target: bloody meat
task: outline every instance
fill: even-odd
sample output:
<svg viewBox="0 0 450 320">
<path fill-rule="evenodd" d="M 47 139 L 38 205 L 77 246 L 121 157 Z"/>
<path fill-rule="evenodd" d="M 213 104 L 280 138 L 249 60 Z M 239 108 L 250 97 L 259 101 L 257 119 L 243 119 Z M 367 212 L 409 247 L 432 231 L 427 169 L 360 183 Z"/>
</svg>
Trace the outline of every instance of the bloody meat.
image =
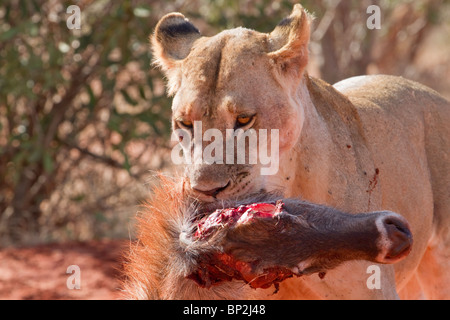
<svg viewBox="0 0 450 320">
<path fill-rule="evenodd" d="M 282 267 L 272 267 L 263 269 L 262 272 L 255 272 L 255 266 L 258 261 L 250 262 L 239 261 L 229 254 L 225 252 L 218 251 L 208 255 L 199 261 L 199 268 L 187 277 L 193 280 L 202 287 L 208 288 L 224 281 L 238 280 L 242 280 L 248 284 L 253 288 L 268 288 L 274 284 L 277 292 L 279 282 L 296 275 L 292 270 Z M 251 223 L 253 219 L 276 219 L 283 209 L 283 201 L 278 201 L 275 203 L 258 203 L 246 205 L 242 205 L 236 208 L 219 209 L 201 220 L 198 224 L 194 237 L 198 241 L 207 241 L 217 233 L 223 231 L 227 228 L 233 228 L 242 224 Z"/>
</svg>

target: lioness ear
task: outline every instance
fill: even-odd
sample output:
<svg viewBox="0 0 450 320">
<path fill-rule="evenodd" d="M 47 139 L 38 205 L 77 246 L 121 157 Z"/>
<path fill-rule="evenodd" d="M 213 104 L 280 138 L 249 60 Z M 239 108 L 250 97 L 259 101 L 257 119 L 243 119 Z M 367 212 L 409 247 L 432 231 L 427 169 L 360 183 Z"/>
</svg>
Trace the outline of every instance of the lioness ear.
<svg viewBox="0 0 450 320">
<path fill-rule="evenodd" d="M 281 21 L 275 29 L 270 33 L 269 38 L 270 50 L 269 57 L 273 60 L 275 64 L 279 66 L 281 72 L 291 74 L 297 77 L 301 76 L 308 62 L 308 48 L 310 36 L 310 26 L 312 18 L 303 8 L 300 4 L 296 4 L 290 16 Z"/>
<path fill-rule="evenodd" d="M 170 81 L 174 81 L 172 72 L 176 67 L 177 62 L 186 58 L 191 50 L 194 42 L 201 37 L 199 30 L 180 13 L 171 13 L 166 15 L 159 21 L 151 38 L 151 42 L 156 65 L 160 66 L 166 74 Z"/>
</svg>

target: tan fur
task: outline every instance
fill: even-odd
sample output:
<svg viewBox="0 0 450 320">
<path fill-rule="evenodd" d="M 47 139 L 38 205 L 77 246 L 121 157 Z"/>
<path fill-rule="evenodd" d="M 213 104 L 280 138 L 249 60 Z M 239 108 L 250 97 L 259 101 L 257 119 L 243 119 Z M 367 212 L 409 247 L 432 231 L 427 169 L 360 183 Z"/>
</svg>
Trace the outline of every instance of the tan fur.
<svg viewBox="0 0 450 320">
<path fill-rule="evenodd" d="M 276 298 L 376 299 L 406 297 L 450 298 L 450 136 L 450 104 L 436 92 L 426 87 L 399 77 L 383 76 L 371 76 L 348 79 L 333 86 L 308 76 L 304 71 L 308 59 L 306 50 L 309 37 L 310 18 L 300 5 L 296 5 L 291 16 L 269 35 L 242 28 L 225 31 L 213 37 L 199 37 L 192 41 L 194 34 L 189 35 L 190 52 L 185 58 L 177 60 L 163 52 L 166 45 L 154 37 L 153 43 L 158 61 L 167 72 L 170 93 L 175 94 L 173 105 L 173 119 L 186 118 L 192 121 L 202 121 L 203 129 L 216 128 L 223 131 L 234 126 L 237 116 L 244 113 L 256 114 L 255 129 L 280 129 L 280 169 L 276 176 L 259 176 L 259 165 L 248 166 L 230 165 L 197 165 L 187 169 L 188 180 L 213 189 L 230 181 L 230 185 L 216 196 L 218 200 L 234 198 L 260 190 L 282 190 L 287 197 L 300 197 L 313 202 L 330 205 L 352 213 L 377 210 L 393 210 L 407 218 L 412 228 L 414 239 L 414 247 L 409 257 L 395 266 L 380 265 L 382 272 L 382 286 L 380 290 L 369 290 L 366 285 L 368 263 L 362 261 L 347 263 L 329 273 L 325 279 L 306 277 L 284 281 Z"/>
<path fill-rule="evenodd" d="M 238 299 L 251 298 L 254 293 L 249 287 L 243 287 L 242 283 L 229 282 L 210 290 L 198 287 L 193 281 L 185 278 L 189 271 L 189 256 L 179 239 L 180 233 L 187 224 L 185 219 L 192 208 L 187 207 L 189 193 L 185 191 L 183 183 L 181 179 L 177 181 L 164 177 L 160 177 L 160 185 L 153 188 L 153 196 L 143 207 L 137 218 L 137 242 L 131 244 L 123 265 L 125 278 L 122 285 L 123 293 L 123 298 L 138 300 L 156 299 L 160 300 L 175 299 Z"/>
</svg>

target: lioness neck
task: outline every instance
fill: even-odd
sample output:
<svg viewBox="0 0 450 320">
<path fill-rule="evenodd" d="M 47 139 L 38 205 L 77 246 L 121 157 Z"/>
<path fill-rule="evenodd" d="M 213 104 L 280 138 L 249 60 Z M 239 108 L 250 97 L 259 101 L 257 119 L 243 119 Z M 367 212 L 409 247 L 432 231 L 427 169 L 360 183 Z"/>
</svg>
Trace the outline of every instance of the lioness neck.
<svg viewBox="0 0 450 320">
<path fill-rule="evenodd" d="M 351 209 L 367 210 L 369 194 L 367 192 L 368 176 L 376 172 L 373 161 L 363 139 L 357 110 L 349 100 L 330 85 L 320 80 L 305 75 L 302 80 L 293 99 L 303 111 L 304 115 L 303 127 L 296 145 L 287 157 L 295 160 L 295 179 L 286 188 L 286 195 L 293 197 L 299 197 L 316 203 L 329 205 L 343 209 Z M 353 177 L 352 183 L 348 183 L 348 177 Z M 281 159 L 281 168 L 283 163 L 287 159 Z"/>
<path fill-rule="evenodd" d="M 328 189 L 328 173 L 330 166 L 331 153 L 333 150 L 329 131 L 326 124 L 317 111 L 311 99 L 307 86 L 305 77 L 301 82 L 298 88 L 295 99 L 304 112 L 304 121 L 302 130 L 297 144 L 291 152 L 290 159 L 294 158 L 296 162 L 296 175 L 290 187 L 289 196 L 300 196 L 305 199 L 317 203 L 326 203 L 328 198 L 327 193 L 322 191 Z"/>
</svg>

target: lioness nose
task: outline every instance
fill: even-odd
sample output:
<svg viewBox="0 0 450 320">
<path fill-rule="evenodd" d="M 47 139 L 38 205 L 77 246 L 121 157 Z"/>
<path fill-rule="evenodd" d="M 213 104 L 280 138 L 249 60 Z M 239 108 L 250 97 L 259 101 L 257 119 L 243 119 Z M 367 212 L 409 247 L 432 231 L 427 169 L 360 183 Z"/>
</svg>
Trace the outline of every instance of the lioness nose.
<svg viewBox="0 0 450 320">
<path fill-rule="evenodd" d="M 191 184 L 192 189 L 193 189 L 198 192 L 208 196 L 216 197 L 218 194 L 224 190 L 229 186 L 230 182 L 229 181 L 226 185 L 210 189 L 209 187 L 198 185 L 194 184 L 194 185 Z"/>
</svg>

